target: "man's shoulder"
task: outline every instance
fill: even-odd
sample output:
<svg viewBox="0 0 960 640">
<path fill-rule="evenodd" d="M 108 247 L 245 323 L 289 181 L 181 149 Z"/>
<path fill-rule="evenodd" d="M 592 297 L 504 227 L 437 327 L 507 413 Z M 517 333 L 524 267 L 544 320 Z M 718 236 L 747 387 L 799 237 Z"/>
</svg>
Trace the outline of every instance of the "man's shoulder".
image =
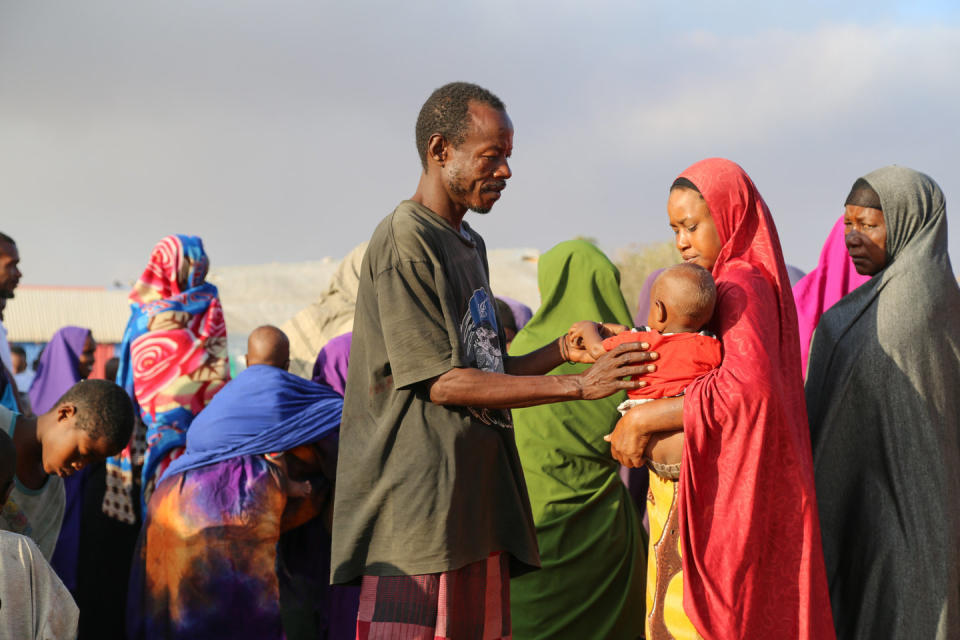
<svg viewBox="0 0 960 640">
<path fill-rule="evenodd" d="M 418 242 L 425 238 L 442 238 L 451 235 L 452 230 L 439 216 L 423 205 L 409 199 L 400 203 L 387 219 L 394 235 L 400 241 L 414 241 Z"/>
<path fill-rule="evenodd" d="M 433 261 L 435 254 L 435 246 L 443 241 L 444 234 L 449 234 L 450 230 L 444 228 L 443 222 L 423 206 L 415 202 L 407 200 L 401 203 L 379 223 L 371 237 L 367 252 L 375 273 L 403 262 L 414 262 Z"/>
</svg>

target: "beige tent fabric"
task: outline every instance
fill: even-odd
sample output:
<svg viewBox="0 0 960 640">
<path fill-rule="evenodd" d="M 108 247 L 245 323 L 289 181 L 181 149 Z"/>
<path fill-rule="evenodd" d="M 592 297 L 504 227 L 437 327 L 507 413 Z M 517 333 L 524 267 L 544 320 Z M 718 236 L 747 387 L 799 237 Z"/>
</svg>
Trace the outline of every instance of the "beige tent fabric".
<svg viewBox="0 0 960 640">
<path fill-rule="evenodd" d="M 281 327 L 290 340 L 290 373 L 310 379 L 315 360 L 321 348 L 332 338 L 352 330 L 361 262 L 367 246 L 365 241 L 352 250 L 344 259 L 331 279 L 330 285 L 317 301 L 303 309 Z"/>
<path fill-rule="evenodd" d="M 290 340 L 291 358 L 290 372 L 305 378 L 310 378 L 316 357 L 320 350 L 330 339 L 352 330 L 361 263 L 367 246 L 366 241 L 352 250 L 343 260 L 334 272 L 327 290 L 314 302 L 301 310 L 281 327 Z M 505 295 L 526 304 L 535 310 L 539 305 L 539 294 L 537 286 L 537 261 L 539 253 L 536 249 L 498 249 L 488 251 L 491 287 L 495 295 Z M 221 294 L 226 297 L 221 287 Z"/>
</svg>

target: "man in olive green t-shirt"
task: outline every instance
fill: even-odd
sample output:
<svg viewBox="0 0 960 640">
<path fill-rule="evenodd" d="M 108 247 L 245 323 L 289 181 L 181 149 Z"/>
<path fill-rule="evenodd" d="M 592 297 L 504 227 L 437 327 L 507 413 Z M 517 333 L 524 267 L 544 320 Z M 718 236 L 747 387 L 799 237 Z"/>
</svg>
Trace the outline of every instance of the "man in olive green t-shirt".
<svg viewBox="0 0 960 640">
<path fill-rule="evenodd" d="M 436 90 L 422 106 L 415 135 L 423 169 L 416 193 L 382 221 L 374 232 L 362 263 L 340 440 L 333 529 L 332 582 L 363 582 L 357 636 L 374 638 L 419 626 L 428 637 L 500 637 L 510 635 L 509 577 L 540 566 L 534 527 L 508 409 L 567 400 L 600 398 L 642 384 L 623 377 L 647 372 L 656 354 L 641 351 L 636 343 L 607 353 L 582 375 L 543 376 L 565 360 L 592 363 L 592 358 L 564 337 L 520 358 L 504 355 L 502 329 L 498 326 L 483 239 L 462 220 L 468 209 L 483 214 L 493 207 L 510 177 L 513 128 L 502 101 L 483 88 L 468 83 L 453 83 Z"/>
</svg>

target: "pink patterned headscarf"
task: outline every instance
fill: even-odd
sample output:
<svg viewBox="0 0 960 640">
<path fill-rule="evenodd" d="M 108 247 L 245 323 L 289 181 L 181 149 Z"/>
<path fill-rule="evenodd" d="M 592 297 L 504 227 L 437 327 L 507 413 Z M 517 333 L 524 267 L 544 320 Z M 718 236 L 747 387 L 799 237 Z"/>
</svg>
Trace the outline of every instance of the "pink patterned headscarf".
<svg viewBox="0 0 960 640">
<path fill-rule="evenodd" d="M 823 313 L 846 295 L 867 281 L 869 277 L 857 273 L 847 251 L 843 216 L 841 216 L 832 229 L 823 247 L 818 265 L 792 288 L 797 308 L 800 338 L 802 369 L 806 378 L 807 364 L 812 335 Z"/>
<path fill-rule="evenodd" d="M 216 286 L 205 281 L 209 260 L 199 236 L 172 235 L 164 238 L 154 247 L 146 268 L 130 293 L 131 316 L 118 351 L 119 362 L 117 383 L 124 387 L 139 410 L 140 421 L 146 432 L 136 428 L 130 445 L 117 456 L 107 459 L 107 494 L 104 500 L 104 513 L 125 522 L 134 522 L 136 502 L 145 505 L 156 481 L 168 466 L 184 449 L 187 431 L 192 420 L 230 379 L 226 328 Z M 137 475 L 140 479 L 140 501 L 132 499 Z"/>
</svg>

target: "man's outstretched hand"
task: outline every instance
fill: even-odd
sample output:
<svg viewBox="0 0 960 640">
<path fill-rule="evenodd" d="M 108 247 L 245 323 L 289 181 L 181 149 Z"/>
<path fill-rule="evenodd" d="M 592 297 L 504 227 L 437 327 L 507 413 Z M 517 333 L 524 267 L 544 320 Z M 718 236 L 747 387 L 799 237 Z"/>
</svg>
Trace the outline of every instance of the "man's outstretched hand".
<svg viewBox="0 0 960 640">
<path fill-rule="evenodd" d="M 645 381 L 631 379 L 656 370 L 656 365 L 651 363 L 658 358 L 658 353 L 647 351 L 649 344 L 634 342 L 619 345 L 612 350 L 601 355 L 591 367 L 579 375 L 581 387 L 581 398 L 588 400 L 604 398 L 622 390 L 633 390 L 647 385 Z"/>
</svg>

